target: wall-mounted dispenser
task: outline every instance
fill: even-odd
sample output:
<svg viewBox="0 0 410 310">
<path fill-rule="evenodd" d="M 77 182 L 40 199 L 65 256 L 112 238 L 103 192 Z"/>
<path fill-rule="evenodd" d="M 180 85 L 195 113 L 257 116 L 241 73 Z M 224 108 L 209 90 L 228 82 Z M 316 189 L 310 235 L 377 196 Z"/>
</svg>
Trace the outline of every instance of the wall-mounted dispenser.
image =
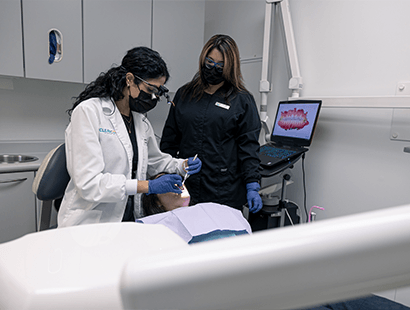
<svg viewBox="0 0 410 310">
<path fill-rule="evenodd" d="M 53 64 L 53 63 L 61 61 L 62 57 L 63 57 L 62 38 L 62 33 L 58 30 L 54 28 L 49 30 L 49 58 L 48 60 L 49 64 Z"/>
</svg>

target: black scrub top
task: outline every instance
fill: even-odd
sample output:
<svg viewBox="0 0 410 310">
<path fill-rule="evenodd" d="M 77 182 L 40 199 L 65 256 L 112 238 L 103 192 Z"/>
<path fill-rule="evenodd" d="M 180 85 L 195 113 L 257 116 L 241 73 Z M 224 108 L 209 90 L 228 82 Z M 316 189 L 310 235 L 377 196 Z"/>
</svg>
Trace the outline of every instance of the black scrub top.
<svg viewBox="0 0 410 310">
<path fill-rule="evenodd" d="M 122 114 L 121 114 L 124 120 L 125 125 L 129 134 L 129 135 L 133 149 L 132 170 L 132 178 L 133 178 L 137 177 L 135 176 L 137 168 L 138 160 L 138 148 L 137 144 L 135 128 L 134 124 L 133 117 L 128 117 Z M 133 196 L 129 196 L 127 202 L 122 221 L 127 221 L 134 222 L 135 220 L 133 212 L 134 210 L 134 196 L 132 195 Z"/>
<path fill-rule="evenodd" d="M 253 96 L 248 91 L 242 91 L 225 98 L 228 88 L 222 87 L 215 93 L 211 95 L 206 93 L 199 100 L 191 99 L 191 94 L 182 95 L 184 87 L 181 87 L 177 92 L 170 108 L 168 117 L 165 124 L 160 145 L 161 151 L 168 153 L 175 157 L 186 158 L 198 155 L 203 164 L 200 172 L 189 177 L 186 182 L 191 198 L 195 203 L 208 202 L 214 202 L 240 209 L 246 202 L 246 183 L 260 181 L 259 166 L 259 137 L 261 126 L 259 115 Z"/>
<path fill-rule="evenodd" d="M 135 178 L 135 176 L 134 175 L 137 169 L 138 159 L 138 148 L 137 144 L 135 128 L 134 123 L 134 119 L 131 115 L 131 117 L 124 116 L 126 115 L 121 114 L 124 120 L 125 125 L 129 134 L 129 135 L 133 149 L 132 170 L 133 178 Z"/>
</svg>

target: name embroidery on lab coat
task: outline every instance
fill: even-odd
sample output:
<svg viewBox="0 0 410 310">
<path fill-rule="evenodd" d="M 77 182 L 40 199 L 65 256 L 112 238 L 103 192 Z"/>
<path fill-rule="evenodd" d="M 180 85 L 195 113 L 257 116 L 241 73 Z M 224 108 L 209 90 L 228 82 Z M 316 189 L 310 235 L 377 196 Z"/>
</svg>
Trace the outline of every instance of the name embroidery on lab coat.
<svg viewBox="0 0 410 310">
<path fill-rule="evenodd" d="M 215 105 L 217 106 L 225 109 L 228 110 L 230 109 L 230 106 L 219 102 L 216 102 Z"/>
<path fill-rule="evenodd" d="M 109 129 L 99 128 L 99 132 L 105 133 L 113 135 L 117 134 L 115 133 L 117 132 Z"/>
</svg>

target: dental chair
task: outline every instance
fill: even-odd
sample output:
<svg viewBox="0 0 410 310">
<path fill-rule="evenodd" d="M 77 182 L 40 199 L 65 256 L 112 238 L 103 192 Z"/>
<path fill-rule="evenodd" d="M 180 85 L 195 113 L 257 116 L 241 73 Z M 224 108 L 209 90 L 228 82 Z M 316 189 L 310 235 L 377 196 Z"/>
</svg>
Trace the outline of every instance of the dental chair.
<svg viewBox="0 0 410 310">
<path fill-rule="evenodd" d="M 38 310 L 66 310 L 99 309 L 104 310 L 147 309 L 233 310 L 260 309 L 299 309 L 315 305 L 366 296 L 372 293 L 410 285 L 409 257 L 410 253 L 410 204 L 280 229 L 266 230 L 249 235 L 245 235 L 189 245 L 179 236 L 163 225 L 140 224 L 128 222 L 91 224 L 67 227 L 32 233 L 12 241 L 0 244 L 0 309 Z M 386 307 L 382 309 L 403 309 Z"/>
<path fill-rule="evenodd" d="M 55 209 L 58 211 L 64 193 L 70 179 L 66 166 L 65 144 L 63 143 L 49 152 L 38 169 L 32 186 L 32 190 L 38 199 L 42 201 L 40 215 L 40 224 L 38 230 L 42 231 L 50 228 L 51 215 L 53 206 L 53 201 Z"/>
</svg>

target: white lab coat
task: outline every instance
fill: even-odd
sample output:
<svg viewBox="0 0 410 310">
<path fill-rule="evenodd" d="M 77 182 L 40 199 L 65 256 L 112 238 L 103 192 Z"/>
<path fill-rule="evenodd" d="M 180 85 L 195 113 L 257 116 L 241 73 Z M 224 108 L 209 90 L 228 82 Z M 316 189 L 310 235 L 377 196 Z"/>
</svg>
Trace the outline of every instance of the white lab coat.
<svg viewBox="0 0 410 310">
<path fill-rule="evenodd" d="M 93 223 L 114 222 L 121 222 L 128 196 L 135 193 L 138 180 L 146 180 L 147 174 L 154 175 L 162 171 L 184 175 L 182 165 L 183 159 L 175 159 L 159 150 L 152 126 L 147 118 L 140 113 L 132 112 L 135 127 L 138 149 L 137 180 L 132 180 L 131 176 L 133 152 L 131 141 L 120 112 L 113 102 L 109 99 L 92 98 L 83 102 L 73 110 L 70 123 L 65 132 L 67 168 L 71 178 L 66 190 L 58 215 L 58 227 Z M 143 216 L 140 194 L 135 194 L 134 199 L 134 214 L 136 218 Z"/>
</svg>

